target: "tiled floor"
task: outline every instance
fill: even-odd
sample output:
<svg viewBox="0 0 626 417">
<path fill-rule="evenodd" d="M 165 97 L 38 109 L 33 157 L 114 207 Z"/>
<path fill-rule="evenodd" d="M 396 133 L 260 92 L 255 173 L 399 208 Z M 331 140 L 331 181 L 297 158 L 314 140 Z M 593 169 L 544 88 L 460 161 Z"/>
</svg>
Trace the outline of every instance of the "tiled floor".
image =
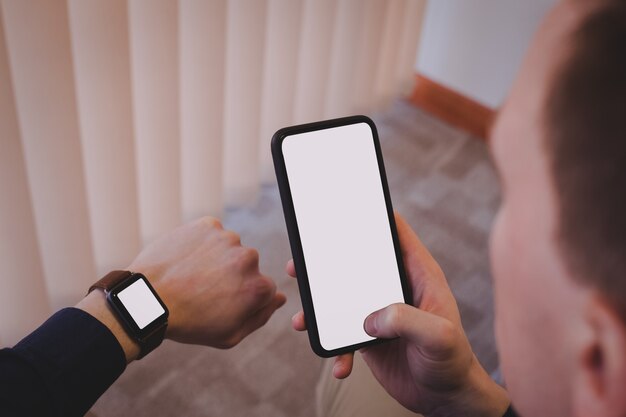
<svg viewBox="0 0 626 417">
<path fill-rule="evenodd" d="M 95 405 L 93 411 L 98 417 L 119 416 L 230 416 L 302 417 L 314 415 L 314 388 L 318 378 L 321 361 L 310 350 L 306 336 L 291 330 L 290 319 L 300 306 L 296 282 L 285 275 L 284 265 L 290 254 L 278 192 L 275 186 L 265 186 L 257 206 L 228 211 L 224 219 L 225 226 L 241 233 L 243 244 L 258 248 L 261 256 L 261 270 L 274 278 L 290 300 L 266 325 L 232 350 L 226 351 L 167 342 L 159 349 L 141 361 L 130 366 L 125 373 Z M 391 110 L 374 118 L 378 125 L 394 208 L 407 218 L 440 263 L 458 300 L 467 333 L 477 355 L 488 371 L 494 370 L 497 364 L 492 327 L 492 299 L 487 247 L 488 232 L 499 201 L 498 184 L 484 144 L 402 102 L 397 102 Z"/>
</svg>

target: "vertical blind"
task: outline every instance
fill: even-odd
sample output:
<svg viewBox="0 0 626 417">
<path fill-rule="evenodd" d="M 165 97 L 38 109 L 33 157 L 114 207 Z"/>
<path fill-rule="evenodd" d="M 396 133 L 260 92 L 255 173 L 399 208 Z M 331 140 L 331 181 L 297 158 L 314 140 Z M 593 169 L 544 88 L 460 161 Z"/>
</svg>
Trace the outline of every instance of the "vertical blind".
<svg viewBox="0 0 626 417">
<path fill-rule="evenodd" d="M 254 204 L 260 185 L 274 181 L 269 145 L 272 132 L 287 125 L 378 110 L 410 88 L 425 0 L 0 0 L 0 344 L 12 344 L 55 309 L 76 303 L 95 279 L 111 269 L 126 267 L 144 244 L 182 222 L 207 214 L 219 216 L 224 207 Z"/>
</svg>

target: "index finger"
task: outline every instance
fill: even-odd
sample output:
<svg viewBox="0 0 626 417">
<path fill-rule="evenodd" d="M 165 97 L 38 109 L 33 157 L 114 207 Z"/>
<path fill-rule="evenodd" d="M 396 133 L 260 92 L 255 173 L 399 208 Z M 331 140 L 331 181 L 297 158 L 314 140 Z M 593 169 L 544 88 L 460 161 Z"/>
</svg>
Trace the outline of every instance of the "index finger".
<svg viewBox="0 0 626 417">
<path fill-rule="evenodd" d="M 396 212 L 395 217 L 402 255 L 409 277 L 414 284 L 418 284 L 425 279 L 433 279 L 440 284 L 447 283 L 445 276 L 439 265 L 425 245 L 422 242 L 415 232 L 402 216 Z"/>
<path fill-rule="evenodd" d="M 425 257 L 433 259 L 430 253 L 415 232 L 403 217 L 397 212 L 394 213 L 402 254 L 405 257 L 417 254 L 419 254 L 420 258 Z"/>
</svg>

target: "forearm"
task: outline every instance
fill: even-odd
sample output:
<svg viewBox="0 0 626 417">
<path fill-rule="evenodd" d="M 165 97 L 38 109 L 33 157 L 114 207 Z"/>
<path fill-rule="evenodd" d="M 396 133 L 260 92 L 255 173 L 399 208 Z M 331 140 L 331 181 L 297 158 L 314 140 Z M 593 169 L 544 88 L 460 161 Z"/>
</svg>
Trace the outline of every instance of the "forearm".
<svg viewBox="0 0 626 417">
<path fill-rule="evenodd" d="M 20 416 L 56 416 L 71 417 L 84 415 L 93 404 L 125 369 L 125 357 L 118 341 L 102 323 L 83 311 L 69 307 L 58 312 L 36 330 L 11 349 L 5 349 L 0 352 L 0 414 Z"/>
<path fill-rule="evenodd" d="M 106 301 L 106 297 L 103 291 L 99 290 L 95 290 L 91 292 L 76 305 L 76 308 L 80 309 L 88 313 L 99 321 L 108 328 L 115 337 L 123 350 L 127 363 L 130 363 L 138 357 L 140 350 L 139 345 L 128 335 Z"/>
</svg>

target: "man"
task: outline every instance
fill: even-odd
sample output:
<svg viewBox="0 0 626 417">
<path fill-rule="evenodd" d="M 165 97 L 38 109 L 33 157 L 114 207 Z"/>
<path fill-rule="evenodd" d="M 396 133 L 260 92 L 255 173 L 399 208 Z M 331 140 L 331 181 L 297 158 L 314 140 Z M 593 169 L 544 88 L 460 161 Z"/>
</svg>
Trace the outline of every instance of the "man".
<svg viewBox="0 0 626 417">
<path fill-rule="evenodd" d="M 538 33 L 508 101 L 499 115 L 490 143 L 502 179 L 503 201 L 492 235 L 491 250 L 495 286 L 497 339 L 508 392 L 493 382 L 478 363 L 465 336 L 457 307 L 441 270 L 406 222 L 398 215 L 398 232 L 416 306 L 393 305 L 370 315 L 363 326 L 371 336 L 398 339 L 362 351 L 363 358 L 382 387 L 405 408 L 432 416 L 503 416 L 512 402 L 520 414 L 527 417 L 596 416 L 626 416 L 626 308 L 626 264 L 626 223 L 624 190 L 626 186 L 626 126 L 624 122 L 626 91 L 626 2 L 600 1 L 563 2 L 550 15 Z M 129 269 L 145 273 L 172 312 L 167 336 L 183 342 L 229 347 L 260 325 L 285 301 L 269 281 L 258 273 L 255 254 L 239 246 L 235 235 L 203 222 L 177 230 L 142 254 Z M 90 314 L 75 314 L 68 319 L 97 335 L 102 344 L 94 347 L 69 331 L 67 346 L 78 346 L 87 370 L 58 366 L 76 363 L 61 354 L 51 357 L 36 346 L 50 339 L 46 328 L 64 328 L 56 319 L 0 357 L 3 379 L 7 368 L 21 390 L 35 390 L 34 401 L 47 402 L 60 415 L 80 415 L 123 369 L 122 347 L 127 361 L 139 353 L 106 308 L 101 292 L 94 292 L 77 306 Z M 59 392 L 51 383 L 78 389 L 77 377 L 90 375 L 85 400 L 66 395 L 59 399 L 49 394 Z M 346 378 L 353 368 L 353 355 L 337 357 L 332 372 L 336 378 Z M 321 389 L 321 397 L 344 406 L 327 409 L 349 413 L 355 407 L 330 390 Z M 301 312 L 292 319 L 296 330 L 305 330 Z M 197 314 L 211 302 L 222 303 L 223 308 Z M 358 404 L 379 397 L 360 390 Z M 50 371 L 51 376 L 39 383 L 34 371 Z M 0 404 L 15 405 L 2 388 Z M 396 415 L 393 402 L 389 412 L 379 411 L 377 415 Z M 101 355 L 104 366 L 87 360 Z M 293 276 L 293 266 L 289 263 L 286 270 Z"/>
<path fill-rule="evenodd" d="M 508 393 L 490 380 L 474 356 L 462 329 L 458 310 L 443 273 L 408 225 L 398 216 L 399 237 L 417 308 L 399 303 L 373 313 L 363 324 L 371 336 L 399 339 L 360 352 L 377 380 L 391 396 L 407 409 L 430 416 L 492 416 L 513 415 L 512 410 L 506 411 L 510 400 L 521 416 L 536 417 L 586 416 L 621 417 L 626 416 L 626 148 L 626 1 L 563 1 L 549 15 L 535 37 L 515 85 L 492 130 L 490 145 L 502 184 L 503 200 L 491 234 L 491 257 L 494 281 L 497 344 Z M 368 400 L 381 398 L 373 385 L 362 378 L 342 385 L 322 380 L 318 389 L 324 416 L 410 415 L 389 401 L 384 407 Z M 342 379 L 351 373 L 353 354 L 337 358 L 331 373 Z M 293 317 L 294 329 L 305 330 L 302 312 Z M 288 274 L 294 275 L 293 263 L 287 263 Z"/>
</svg>

